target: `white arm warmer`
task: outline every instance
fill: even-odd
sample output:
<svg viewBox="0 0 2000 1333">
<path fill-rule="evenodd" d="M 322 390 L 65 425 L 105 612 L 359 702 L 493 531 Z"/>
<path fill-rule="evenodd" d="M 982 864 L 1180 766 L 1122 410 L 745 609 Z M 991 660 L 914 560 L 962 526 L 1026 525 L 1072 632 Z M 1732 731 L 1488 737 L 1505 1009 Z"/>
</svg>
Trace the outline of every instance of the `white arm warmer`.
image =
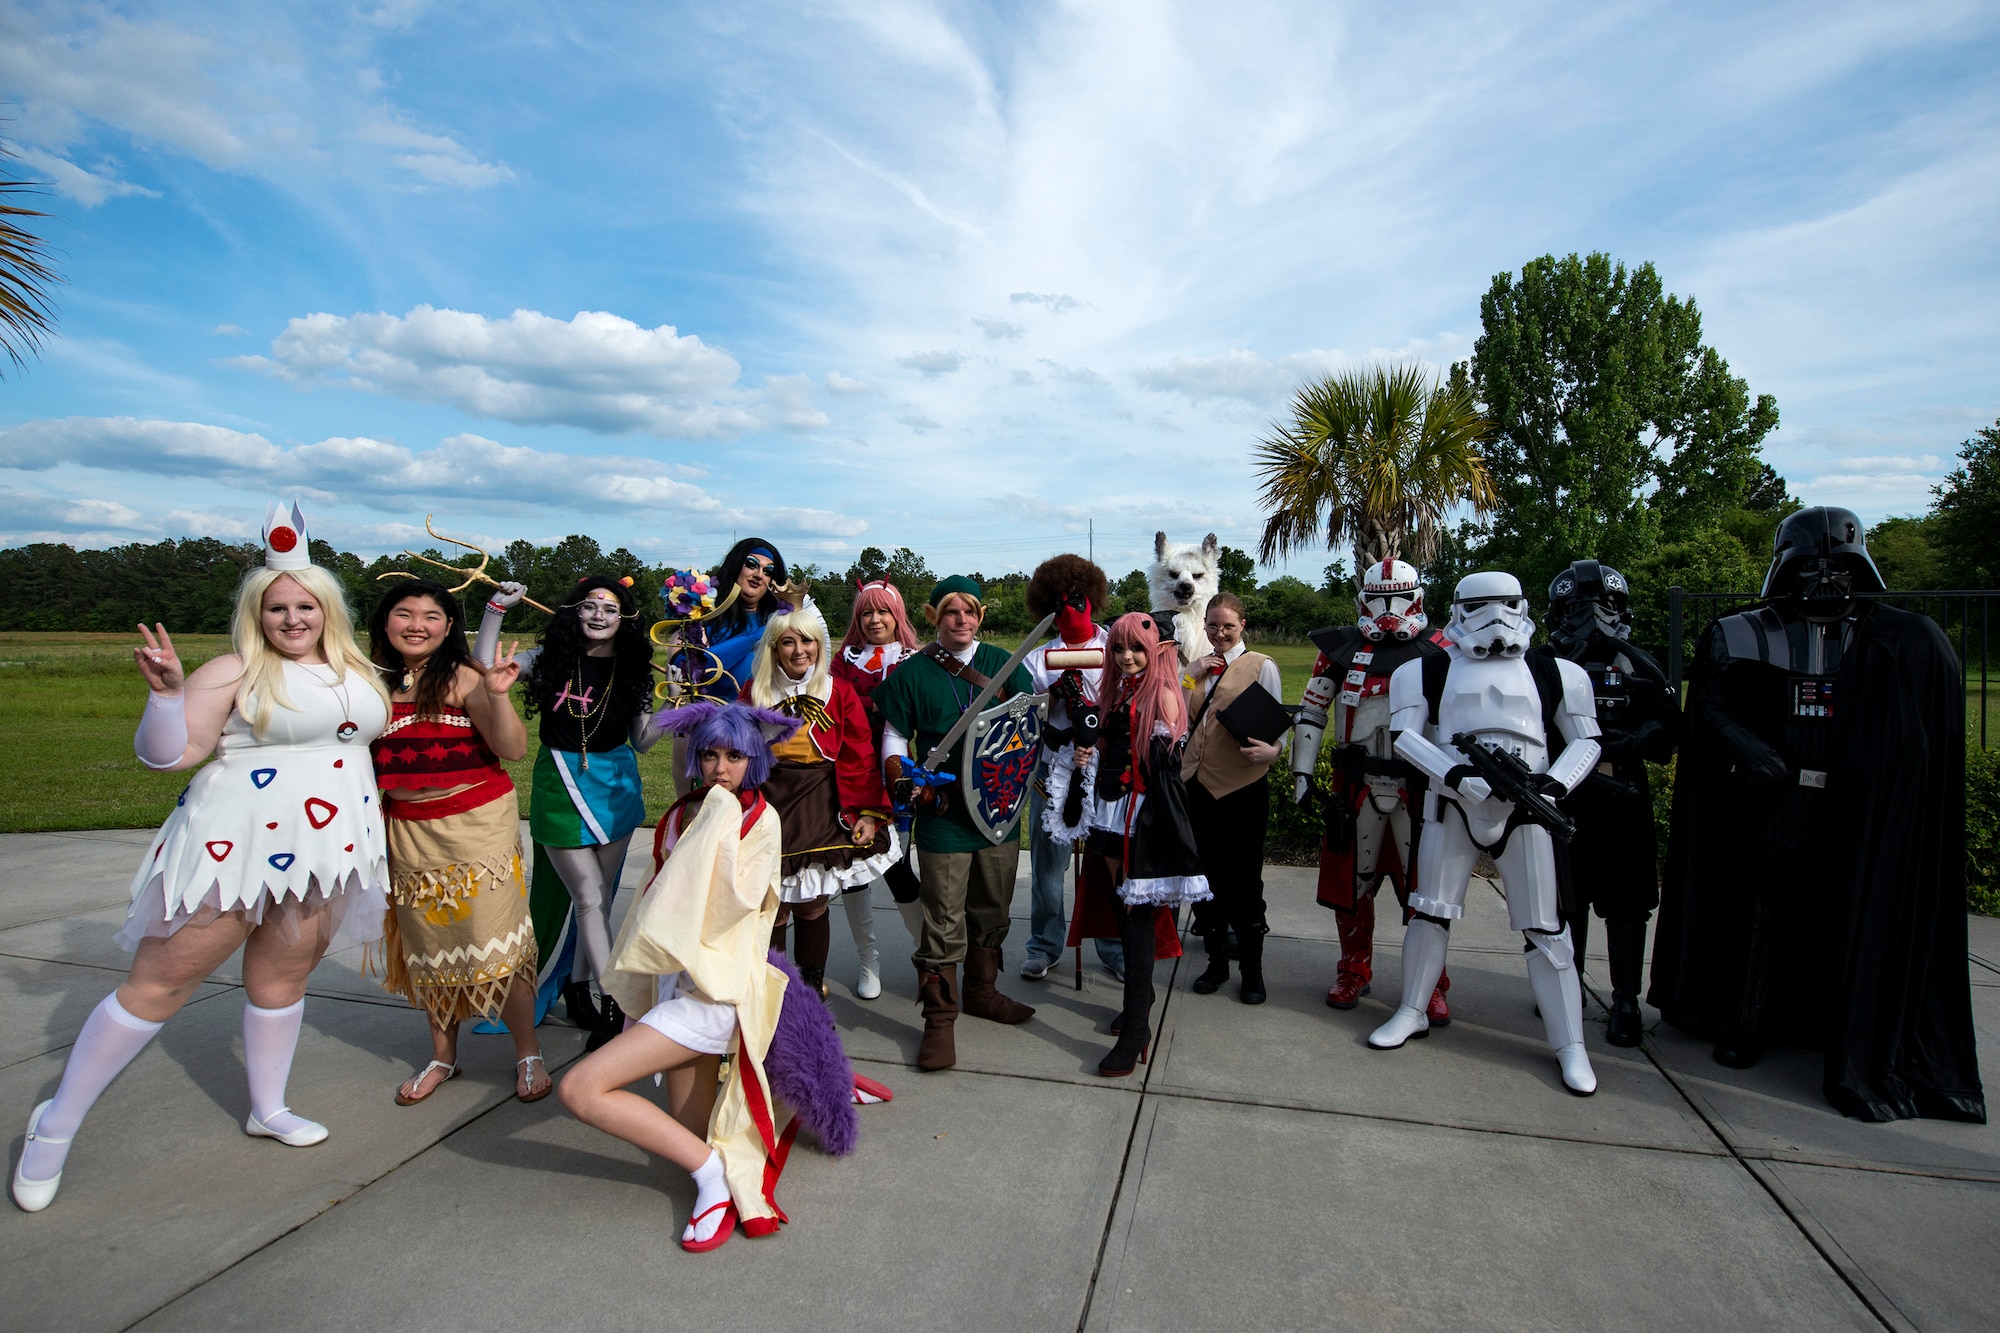
<svg viewBox="0 0 2000 1333">
<path fill-rule="evenodd" d="M 156 692 L 150 692 L 134 738 L 135 753 L 143 764 L 155 770 L 173 769 L 184 757 L 188 742 L 184 695 L 167 696 Z"/>
<path fill-rule="evenodd" d="M 907 739 L 891 724 L 885 724 L 881 749 L 881 758 L 884 762 L 892 756 L 900 756 L 907 759 L 911 754 Z"/>
</svg>

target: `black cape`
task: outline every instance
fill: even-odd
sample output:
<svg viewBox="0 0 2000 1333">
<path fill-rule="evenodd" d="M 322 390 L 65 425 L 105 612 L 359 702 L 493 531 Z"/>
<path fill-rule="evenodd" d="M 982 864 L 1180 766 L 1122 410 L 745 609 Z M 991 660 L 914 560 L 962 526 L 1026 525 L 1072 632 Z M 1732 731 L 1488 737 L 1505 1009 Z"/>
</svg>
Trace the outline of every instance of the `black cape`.
<svg viewBox="0 0 2000 1333">
<path fill-rule="evenodd" d="M 1782 1001 L 1767 1032 L 1824 1051 L 1823 1094 L 1841 1112 L 1875 1122 L 1920 1116 L 1985 1122 L 1970 998 L 1965 868 L 1964 695 L 1958 663 L 1945 633 L 1928 617 L 1877 604 L 1863 610 L 1839 671 L 1822 854 L 1802 860 L 1796 876 L 1759 875 L 1764 818 L 1773 800 L 1732 769 L 1737 761 L 1715 719 L 1698 702 L 1721 673 L 1741 673 L 1730 692 L 1751 726 L 1788 708 L 1784 673 L 1761 663 L 1728 662 L 1718 650 L 1719 621 L 1707 627 L 1692 672 L 1648 1001 L 1675 1025 L 1714 1032 L 1727 1028 L 1741 1005 L 1753 894 L 1774 891 L 1786 905 L 1773 930 L 1771 985 Z"/>
</svg>

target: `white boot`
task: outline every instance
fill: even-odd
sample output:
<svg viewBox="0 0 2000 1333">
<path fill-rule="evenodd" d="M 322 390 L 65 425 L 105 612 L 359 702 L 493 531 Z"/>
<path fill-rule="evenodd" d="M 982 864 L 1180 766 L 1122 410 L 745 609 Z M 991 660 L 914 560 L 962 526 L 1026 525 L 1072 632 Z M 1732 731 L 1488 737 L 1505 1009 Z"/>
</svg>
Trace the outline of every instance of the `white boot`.
<svg viewBox="0 0 2000 1333">
<path fill-rule="evenodd" d="M 1384 1050 L 1398 1048 L 1410 1039 L 1428 1037 L 1430 1024 L 1425 1009 L 1444 969 L 1449 937 L 1445 928 L 1432 921 L 1413 917 L 1407 926 L 1402 951 L 1402 997 L 1399 1007 L 1389 1020 L 1375 1030 L 1367 1039 L 1371 1047 Z"/>
<path fill-rule="evenodd" d="M 1581 989 L 1572 954 L 1572 943 L 1567 928 L 1553 936 L 1530 931 L 1527 935 L 1530 946 L 1526 960 L 1532 986 L 1543 1018 L 1546 1038 L 1557 1057 L 1565 1086 L 1578 1096 L 1592 1095 L 1598 1086 L 1585 1048 L 1581 1012 Z"/>
<path fill-rule="evenodd" d="M 898 902 L 896 906 L 910 936 L 914 947 L 921 947 L 924 916 L 921 901 Z"/>
<path fill-rule="evenodd" d="M 859 964 L 859 975 L 855 988 L 856 997 L 863 1000 L 878 998 L 882 990 L 879 972 L 879 958 L 875 943 L 872 910 L 872 885 L 842 895 L 842 904 L 855 943 Z"/>
</svg>

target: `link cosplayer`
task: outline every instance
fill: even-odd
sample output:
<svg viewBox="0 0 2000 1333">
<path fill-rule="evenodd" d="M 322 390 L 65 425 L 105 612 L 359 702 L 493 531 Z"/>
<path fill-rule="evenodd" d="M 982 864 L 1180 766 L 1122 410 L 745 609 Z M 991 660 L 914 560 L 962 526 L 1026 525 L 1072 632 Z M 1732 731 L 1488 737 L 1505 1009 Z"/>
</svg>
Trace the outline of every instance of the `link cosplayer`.
<svg viewBox="0 0 2000 1333">
<path fill-rule="evenodd" d="M 1295 802 L 1305 803 L 1328 729 L 1335 749 L 1332 787 L 1327 794 L 1317 893 L 1318 902 L 1335 910 L 1341 953 L 1335 984 L 1326 993 L 1328 1006 L 1351 1011 L 1371 989 L 1376 890 L 1386 875 L 1404 907 L 1414 886 L 1415 829 L 1411 811 L 1414 770 L 1392 750 L 1388 685 L 1402 664 L 1444 653 L 1445 636 L 1429 629 L 1416 569 L 1394 558 L 1369 565 L 1362 578 L 1356 626 L 1315 630 L 1310 638 L 1320 650 L 1298 712 L 1291 749 Z M 1441 973 L 1426 1010 L 1431 1027 L 1449 1024 L 1448 975 Z"/>
<path fill-rule="evenodd" d="M 1407 663 L 1390 678 L 1390 710 L 1395 752 L 1430 779 L 1424 798 L 1417 890 L 1412 894 L 1402 956 L 1403 991 L 1400 1008 L 1368 1038 L 1376 1049 L 1394 1049 L 1429 1032 L 1425 1005 L 1444 967 L 1450 921 L 1460 918 L 1478 852 L 1491 853 L 1501 877 L 1512 927 L 1524 934 L 1530 980 L 1567 1089 L 1580 1096 L 1593 1094 L 1597 1085 L 1583 1042 L 1580 989 L 1570 933 L 1561 916 L 1551 831 L 1530 819 L 1525 807 L 1501 798 L 1471 768 L 1457 742 L 1474 742 L 1510 753 L 1525 765 L 1534 788 L 1550 798 L 1568 794 L 1592 771 L 1600 755 L 1591 678 L 1572 661 L 1526 655 L 1533 628 L 1518 579 L 1507 573 L 1481 572 L 1462 579 L 1455 592 L 1446 655 Z"/>
</svg>

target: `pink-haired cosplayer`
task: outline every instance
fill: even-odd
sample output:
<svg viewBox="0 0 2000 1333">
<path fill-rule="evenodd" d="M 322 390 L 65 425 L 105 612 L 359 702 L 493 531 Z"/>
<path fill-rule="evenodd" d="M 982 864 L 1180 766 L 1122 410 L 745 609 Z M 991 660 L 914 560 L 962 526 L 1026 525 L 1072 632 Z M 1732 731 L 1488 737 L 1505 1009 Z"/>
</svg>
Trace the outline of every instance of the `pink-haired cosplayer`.
<svg viewBox="0 0 2000 1333">
<path fill-rule="evenodd" d="M 832 662 L 832 677 L 846 683 L 860 700 L 868 719 L 874 751 L 880 755 L 884 721 L 872 698 L 874 690 L 920 645 L 899 589 L 884 579 L 859 584 L 847 628 Z M 866 1000 L 880 994 L 878 959 L 872 927 L 872 883 L 845 895 L 842 900 L 861 960 L 861 974 L 855 993 Z M 881 875 L 915 943 L 921 934 L 920 884 L 908 861 L 909 831 L 906 823 L 899 827 L 904 854 Z"/>
<path fill-rule="evenodd" d="M 1114 1027 L 1118 1041 L 1098 1066 L 1102 1076 L 1129 1076 L 1149 1046 L 1157 922 L 1161 910 L 1211 898 L 1187 812 L 1187 799 L 1180 772 L 1180 749 L 1188 729 L 1176 642 L 1162 637 L 1151 613 L 1128 613 L 1110 626 L 1101 740 L 1092 750 L 1066 752 L 1052 769 L 1045 827 L 1060 841 L 1084 840 L 1087 850 L 1116 890 L 1118 922 L 1126 956 L 1123 1009 Z M 1081 824 L 1062 826 L 1063 795 L 1073 780 L 1088 783 Z"/>
</svg>

